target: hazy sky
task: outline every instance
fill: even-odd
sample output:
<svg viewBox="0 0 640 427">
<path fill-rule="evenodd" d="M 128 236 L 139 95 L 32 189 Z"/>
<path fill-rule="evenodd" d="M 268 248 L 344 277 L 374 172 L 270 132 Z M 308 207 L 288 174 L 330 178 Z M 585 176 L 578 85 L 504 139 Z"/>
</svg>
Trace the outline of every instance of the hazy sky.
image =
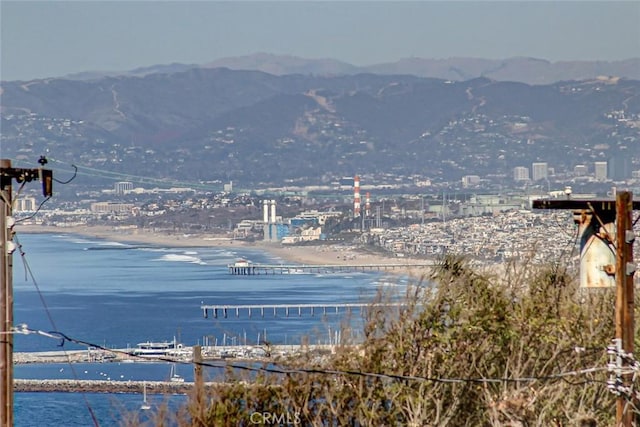
<svg viewBox="0 0 640 427">
<path fill-rule="evenodd" d="M 356 65 L 371 65 L 410 57 L 437 58 L 460 57 L 503 58 L 523 56 L 552 60 L 614 60 L 640 57 L 640 1 L 527 1 L 441 1 L 316 1 L 275 2 L 271 1 L 53 1 L 0 1 L 0 80 L 21 80 L 57 76 L 84 71 L 115 71 L 173 62 L 202 64 L 221 58 L 261 52 L 292 55 L 307 58 L 334 58 Z"/>
</svg>

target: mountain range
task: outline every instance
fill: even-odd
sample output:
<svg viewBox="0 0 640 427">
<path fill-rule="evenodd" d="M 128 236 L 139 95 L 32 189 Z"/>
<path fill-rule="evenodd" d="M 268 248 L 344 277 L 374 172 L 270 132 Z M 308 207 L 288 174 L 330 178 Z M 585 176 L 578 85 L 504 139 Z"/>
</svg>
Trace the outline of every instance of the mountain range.
<svg viewBox="0 0 640 427">
<path fill-rule="evenodd" d="M 621 155 L 630 158 L 634 168 L 640 170 L 640 80 L 615 76 L 601 63 L 589 63 L 582 69 L 605 75 L 540 85 L 474 75 L 493 68 L 494 76 L 508 74 L 521 67 L 521 81 L 536 75 L 536 70 L 553 65 L 541 60 L 517 59 L 505 61 L 502 68 L 490 60 L 461 60 L 457 68 L 435 60 L 403 61 L 366 72 L 337 61 L 256 55 L 197 66 L 175 64 L 140 69 L 114 75 L 89 74 L 39 80 L 1 82 L 1 156 L 26 161 L 45 153 L 58 160 L 125 175 L 202 181 L 231 180 L 252 185 L 263 183 L 324 182 L 343 175 L 364 174 L 418 175 L 444 181 L 459 179 L 462 175 L 508 176 L 513 167 L 544 160 L 558 172 L 571 170 L 576 164 L 587 164 Z M 452 76 L 424 77 L 416 73 L 391 73 L 413 64 L 416 70 L 430 66 Z M 615 62 L 621 71 L 636 60 Z"/>
<path fill-rule="evenodd" d="M 333 59 L 311 59 L 285 55 L 277 55 L 266 53 L 258 53 L 250 55 L 223 58 L 204 64 L 181 64 L 177 63 L 144 67 L 122 72 L 91 72 L 75 73 L 64 78 L 86 80 L 118 75 L 135 76 L 143 76 L 149 74 L 185 71 L 192 68 L 226 68 L 234 70 L 253 70 L 275 75 L 297 74 L 326 76 L 349 75 L 368 73 L 394 75 L 402 74 L 459 81 L 482 77 L 500 81 L 512 81 L 530 84 L 551 84 L 559 81 L 592 79 L 601 76 L 612 76 L 629 79 L 640 80 L 640 58 L 615 61 L 562 61 L 552 62 L 547 60 L 527 57 L 518 57 L 503 59 L 489 59 L 464 57 L 435 59 L 431 58 L 404 58 L 397 61 L 366 66 L 358 66 Z"/>
</svg>

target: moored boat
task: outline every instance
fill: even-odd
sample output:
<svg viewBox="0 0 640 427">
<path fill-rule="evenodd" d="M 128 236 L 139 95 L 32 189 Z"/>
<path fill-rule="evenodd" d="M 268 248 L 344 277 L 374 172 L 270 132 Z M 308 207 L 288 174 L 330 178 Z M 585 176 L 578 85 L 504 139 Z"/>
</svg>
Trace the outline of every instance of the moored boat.
<svg viewBox="0 0 640 427">
<path fill-rule="evenodd" d="M 171 341 L 154 342 L 149 341 L 137 344 L 136 348 L 132 352 L 134 355 L 144 357 L 149 357 L 168 356 L 175 355 L 181 352 L 183 348 L 182 344 L 177 342 L 175 338 Z"/>
</svg>

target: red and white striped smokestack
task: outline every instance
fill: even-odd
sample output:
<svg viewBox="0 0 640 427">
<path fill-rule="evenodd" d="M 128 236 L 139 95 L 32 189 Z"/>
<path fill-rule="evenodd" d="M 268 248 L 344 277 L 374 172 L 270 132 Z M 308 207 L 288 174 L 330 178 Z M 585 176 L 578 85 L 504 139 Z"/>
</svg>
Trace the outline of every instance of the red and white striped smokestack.
<svg viewBox="0 0 640 427">
<path fill-rule="evenodd" d="M 361 200 L 360 197 L 360 181 L 359 176 L 356 175 L 354 178 L 354 217 L 359 217 L 360 215 Z"/>
<path fill-rule="evenodd" d="M 368 218 L 369 217 L 371 213 L 370 210 L 370 193 L 368 192 L 366 192 L 365 205 L 365 214 Z"/>
</svg>

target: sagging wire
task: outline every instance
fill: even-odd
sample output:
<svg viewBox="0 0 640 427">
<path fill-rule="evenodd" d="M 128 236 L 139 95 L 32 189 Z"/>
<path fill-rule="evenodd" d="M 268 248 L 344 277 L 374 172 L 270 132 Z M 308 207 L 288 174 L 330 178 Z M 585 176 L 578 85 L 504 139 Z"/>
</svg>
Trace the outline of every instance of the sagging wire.
<svg viewBox="0 0 640 427">
<path fill-rule="evenodd" d="M 7 198 L 5 194 L 5 191 L 1 191 L 0 189 L 0 196 L 3 200 L 6 205 L 11 206 L 13 206 L 12 205 Z"/>
<path fill-rule="evenodd" d="M 604 231 L 606 236 L 606 240 L 597 233 L 596 234 L 601 240 L 605 241 L 612 251 L 615 254 L 617 250 L 614 238 L 610 234 L 606 228 L 603 222 L 599 216 L 591 203 L 592 202 L 587 202 L 587 206 L 588 206 L 592 214 L 592 216 L 596 218 L 601 227 Z M 610 248 L 613 247 L 613 249 Z"/>
<path fill-rule="evenodd" d="M 557 355 L 565 354 L 569 352 L 574 353 L 574 351 L 577 355 L 586 356 L 592 356 L 603 352 L 603 349 L 599 347 L 585 347 L 575 346 L 575 347 L 564 350 L 557 353 Z M 591 383 L 598 383 L 606 385 L 608 381 L 600 380 L 596 380 L 592 379 L 583 381 L 572 381 L 568 379 L 563 377 L 562 381 L 572 386 L 585 385 Z M 557 370 L 561 371 L 562 369 L 558 360 L 554 360 L 554 363 L 557 369 Z M 593 361 L 594 363 L 597 361 Z"/>
<path fill-rule="evenodd" d="M 165 186 L 173 185 L 174 186 L 188 186 L 193 188 L 197 188 L 208 191 L 216 190 L 216 188 L 200 183 L 171 180 L 122 173 L 103 170 L 83 165 L 72 165 L 76 170 L 78 175 L 82 175 L 113 180 L 126 180 L 140 183 L 144 183 Z M 58 163 L 65 163 L 60 160 L 49 158 L 49 160 Z"/>
<path fill-rule="evenodd" d="M 551 215 L 554 221 L 556 226 L 568 237 L 572 237 L 573 235 L 572 233 L 566 230 L 567 227 L 559 222 L 560 219 L 558 214 L 552 212 Z M 567 219 L 571 219 L 572 215 L 570 212 Z"/>
<path fill-rule="evenodd" d="M 14 222 L 18 223 L 29 220 L 36 216 L 41 209 L 44 204 L 51 199 L 51 196 L 49 196 L 44 199 L 39 205 L 35 211 L 30 215 L 26 217 L 18 219 Z"/>
<path fill-rule="evenodd" d="M 564 256 L 569 248 L 570 247 L 571 247 L 571 251 L 569 254 L 568 259 L 571 259 L 573 257 L 578 241 L 579 237 L 579 227 L 576 227 L 575 234 L 573 234 L 567 244 L 564 248 L 561 253 L 561 258 L 564 258 Z"/>
<path fill-rule="evenodd" d="M 60 340 L 58 347 L 62 347 L 64 343 L 64 339 L 57 334 L 56 333 L 40 331 L 41 330 L 34 330 L 29 328 L 28 325 L 24 323 L 13 327 L 9 333 L 16 334 L 27 335 L 34 334 Z"/>
<path fill-rule="evenodd" d="M 12 210 L 15 210 L 15 207 L 18 200 L 20 196 L 21 191 L 22 191 L 26 184 L 26 181 L 23 181 L 17 191 L 15 197 L 13 197 L 13 203 L 11 204 L 12 208 Z"/>
<path fill-rule="evenodd" d="M 34 275 L 26 258 L 26 254 L 23 250 L 16 233 L 13 237 L 16 243 L 16 247 L 19 251 L 25 271 L 25 276 L 28 274 L 31 278 L 47 317 L 54 330 L 57 329 L 55 322 L 42 293 Z M 99 427 L 99 422 L 89 402 L 85 393 L 82 394 L 85 404 L 89 412 L 95 427 Z M 79 380 L 79 377 L 71 361 L 71 357 L 67 352 L 63 350 L 69 366 L 75 380 Z M 47 333 L 40 331 L 36 331 L 40 335 L 56 338 L 56 333 Z M 25 325 L 18 329 L 21 333 L 24 331 L 31 331 Z M 61 336 L 59 345 L 61 348 L 64 344 L 64 340 Z"/>
<path fill-rule="evenodd" d="M 18 223 L 29 220 L 35 217 L 39 212 L 42 208 L 45 203 L 51 199 L 51 196 L 48 196 L 40 203 L 35 211 L 30 215 L 26 217 L 18 219 L 14 222 Z M 72 177 L 65 181 L 62 181 L 52 177 L 54 181 L 63 185 L 67 184 L 74 180 L 77 176 L 78 168 L 73 164 L 70 165 L 74 168 L 74 172 Z M 20 194 L 26 183 L 24 180 L 21 184 L 17 192 L 15 197 L 13 198 L 13 202 L 12 209 L 15 209 L 15 205 L 20 197 Z M 41 164 L 46 164 L 46 160 L 41 156 Z M 6 198 L 3 194 L 6 203 L 7 202 Z"/>
<path fill-rule="evenodd" d="M 625 402 L 622 413 L 623 417 L 627 412 L 630 407 L 635 413 L 640 412 L 638 407 L 634 404 L 634 399 L 628 398 Z M 629 396 L 633 397 L 635 395 L 638 400 L 640 393 L 634 390 L 634 386 L 638 376 L 638 370 L 635 370 L 629 387 Z"/>
<path fill-rule="evenodd" d="M 74 171 L 73 176 L 69 179 L 65 181 L 61 181 L 55 178 L 53 178 L 54 181 L 61 184 L 67 184 L 73 181 L 76 177 L 78 172 L 78 168 L 75 164 L 71 164 L 71 165 L 74 169 Z"/>
<path fill-rule="evenodd" d="M 48 319 L 51 325 L 55 330 L 57 327 L 42 293 L 33 273 L 28 262 L 26 258 L 26 254 L 23 249 L 23 247 L 19 240 L 18 235 L 14 235 L 14 240 L 16 244 L 16 248 L 20 253 L 22 262 L 25 270 L 25 276 L 28 274 L 35 287 L 42 305 L 46 313 Z"/>
</svg>

